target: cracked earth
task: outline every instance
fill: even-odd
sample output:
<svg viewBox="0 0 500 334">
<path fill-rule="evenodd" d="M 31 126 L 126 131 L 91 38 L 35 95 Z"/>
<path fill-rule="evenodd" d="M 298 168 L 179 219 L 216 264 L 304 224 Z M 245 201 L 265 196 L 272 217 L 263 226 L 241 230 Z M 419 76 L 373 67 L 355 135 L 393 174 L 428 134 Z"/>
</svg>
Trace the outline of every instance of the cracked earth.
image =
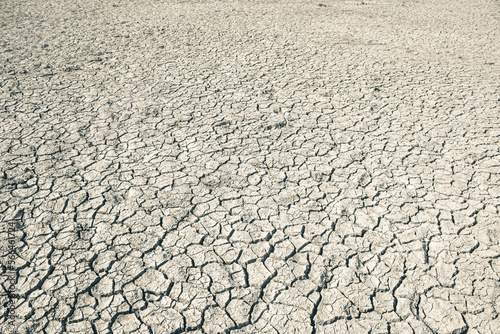
<svg viewBox="0 0 500 334">
<path fill-rule="evenodd" d="M 500 233 L 499 2 L 491 0 L 341 1 L 186 1 L 8 0 L 0 2 L 0 178 L 1 260 L 0 329 L 2 333 L 432 333 L 500 333 Z M 15 221 L 15 288 L 11 295 L 8 274 L 8 221 Z M 7 320 L 11 300 L 16 319 L 14 327 Z"/>
</svg>

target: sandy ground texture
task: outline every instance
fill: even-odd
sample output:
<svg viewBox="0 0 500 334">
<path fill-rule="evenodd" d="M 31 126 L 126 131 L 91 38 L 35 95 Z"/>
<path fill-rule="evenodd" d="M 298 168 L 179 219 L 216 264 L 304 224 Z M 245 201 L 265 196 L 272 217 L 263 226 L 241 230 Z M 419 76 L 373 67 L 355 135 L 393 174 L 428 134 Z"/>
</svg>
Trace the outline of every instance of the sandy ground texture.
<svg viewBox="0 0 500 334">
<path fill-rule="evenodd" d="M 500 333 L 500 146 L 499 85 L 500 3 L 493 0 L 340 1 L 336 0 L 289 1 L 5 0 L 0 2 L 0 220 L 1 226 L 0 333 L 353 333 L 439 333 Z"/>
</svg>

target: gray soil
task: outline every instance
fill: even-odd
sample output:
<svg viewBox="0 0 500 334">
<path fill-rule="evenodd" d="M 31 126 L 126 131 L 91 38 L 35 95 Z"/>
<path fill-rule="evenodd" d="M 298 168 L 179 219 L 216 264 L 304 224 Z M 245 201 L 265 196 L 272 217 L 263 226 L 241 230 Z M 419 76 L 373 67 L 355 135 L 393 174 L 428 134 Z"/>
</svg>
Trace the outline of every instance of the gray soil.
<svg viewBox="0 0 500 334">
<path fill-rule="evenodd" d="M 440 334 L 499 333 L 500 323 L 500 70 L 500 2 L 493 0 L 276 1 L 66 0 L 2 0 L 0 4 L 0 333 L 372 333 L 435 333 Z M 9 270 L 9 254 L 16 259 Z M 10 239 L 15 241 L 15 253 L 9 246 Z"/>
</svg>

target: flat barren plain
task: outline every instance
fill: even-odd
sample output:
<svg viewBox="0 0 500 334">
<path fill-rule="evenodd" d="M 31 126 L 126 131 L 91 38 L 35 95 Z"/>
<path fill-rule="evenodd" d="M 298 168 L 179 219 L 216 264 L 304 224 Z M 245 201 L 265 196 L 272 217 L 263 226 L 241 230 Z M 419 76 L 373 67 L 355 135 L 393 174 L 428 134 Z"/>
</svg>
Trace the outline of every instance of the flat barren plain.
<svg viewBox="0 0 500 334">
<path fill-rule="evenodd" d="M 386 0 L 382 1 L 300 0 L 296 1 L 2 0 L 0 10 L 0 333 L 173 333 L 424 334 L 500 334 L 500 37 L 500 2 L 495 0 Z"/>
</svg>

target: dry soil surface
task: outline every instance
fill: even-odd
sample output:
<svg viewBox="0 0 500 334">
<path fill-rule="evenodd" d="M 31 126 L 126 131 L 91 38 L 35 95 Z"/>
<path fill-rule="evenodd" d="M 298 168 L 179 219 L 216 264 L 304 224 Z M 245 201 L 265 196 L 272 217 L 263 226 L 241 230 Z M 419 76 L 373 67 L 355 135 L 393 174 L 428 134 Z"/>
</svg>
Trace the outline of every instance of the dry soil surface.
<svg viewBox="0 0 500 334">
<path fill-rule="evenodd" d="M 0 2 L 0 214 L 1 223 L 0 328 L 2 333 L 388 333 L 500 333 L 500 145 L 499 86 L 500 2 L 493 0 L 342 1 L 338 0 L 286 1 L 4 0 Z"/>
</svg>

